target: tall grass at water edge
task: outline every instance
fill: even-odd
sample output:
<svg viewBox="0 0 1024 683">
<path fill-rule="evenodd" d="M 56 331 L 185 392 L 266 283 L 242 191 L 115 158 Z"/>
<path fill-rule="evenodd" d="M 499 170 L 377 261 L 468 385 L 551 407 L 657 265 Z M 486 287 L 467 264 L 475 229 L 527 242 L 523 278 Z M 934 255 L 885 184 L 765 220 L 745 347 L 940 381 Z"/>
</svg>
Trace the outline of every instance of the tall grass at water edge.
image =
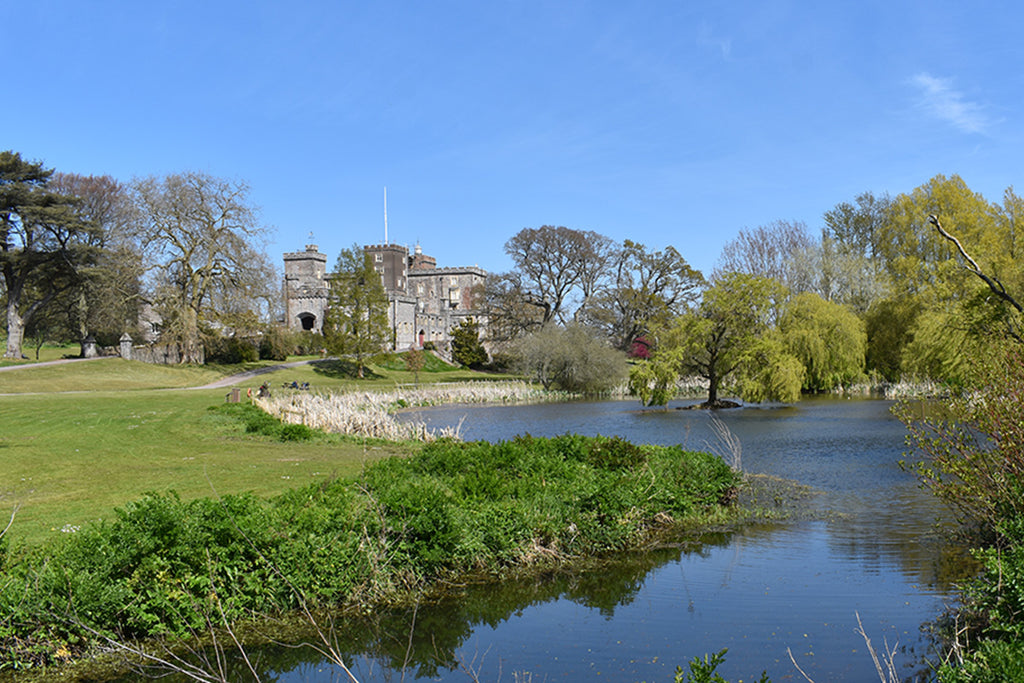
<svg viewBox="0 0 1024 683">
<path fill-rule="evenodd" d="M 303 425 L 326 432 L 399 441 L 409 440 L 430 442 L 442 438 L 459 438 L 459 427 L 431 430 L 421 421 L 398 421 L 394 416 L 395 411 L 407 408 L 454 404 L 484 403 L 501 404 L 567 400 L 569 394 L 547 391 L 524 382 L 479 383 L 472 382 L 418 387 L 400 387 L 391 391 L 371 392 L 365 391 L 325 394 L 294 393 L 257 399 L 256 403 L 268 413 L 286 423 Z"/>
</svg>

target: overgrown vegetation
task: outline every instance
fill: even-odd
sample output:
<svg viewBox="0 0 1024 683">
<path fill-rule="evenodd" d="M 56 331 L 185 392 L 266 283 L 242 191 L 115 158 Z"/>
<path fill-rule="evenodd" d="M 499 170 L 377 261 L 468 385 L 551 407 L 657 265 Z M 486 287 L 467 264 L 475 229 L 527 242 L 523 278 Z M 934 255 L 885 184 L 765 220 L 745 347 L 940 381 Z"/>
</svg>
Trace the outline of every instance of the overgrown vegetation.
<svg viewBox="0 0 1024 683">
<path fill-rule="evenodd" d="M 935 416 L 921 416 L 921 407 L 903 404 L 897 413 L 910 432 L 910 444 L 926 457 L 912 466 L 926 485 L 955 511 L 966 534 L 978 548 L 973 552 L 983 567 L 979 576 L 967 588 L 961 617 L 965 626 L 956 633 L 950 660 L 940 671 L 940 680 L 960 682 L 1022 680 L 1021 655 L 1024 650 L 1024 364 L 1024 354 L 1019 346 L 996 353 L 990 360 L 975 362 L 971 385 L 975 389 L 958 394 L 935 408 Z"/>
<path fill-rule="evenodd" d="M 561 561 L 630 547 L 664 526 L 721 516 L 737 482 L 737 475 L 717 457 L 670 447 L 637 446 L 618 439 L 567 436 L 547 440 L 525 436 L 500 444 L 439 442 L 406 459 L 390 458 L 371 465 L 354 480 L 333 479 L 265 499 L 250 494 L 183 500 L 175 494 L 152 493 L 117 510 L 115 519 L 92 524 L 40 547 L 19 549 L 1 558 L 5 581 L 0 586 L 0 670 L 59 663 L 88 650 L 96 632 L 121 640 L 154 636 L 187 637 L 221 610 L 228 621 L 297 608 L 300 603 L 329 606 L 364 605 L 395 599 L 438 578 L 464 572 L 499 572 L 509 567 Z"/>
</svg>

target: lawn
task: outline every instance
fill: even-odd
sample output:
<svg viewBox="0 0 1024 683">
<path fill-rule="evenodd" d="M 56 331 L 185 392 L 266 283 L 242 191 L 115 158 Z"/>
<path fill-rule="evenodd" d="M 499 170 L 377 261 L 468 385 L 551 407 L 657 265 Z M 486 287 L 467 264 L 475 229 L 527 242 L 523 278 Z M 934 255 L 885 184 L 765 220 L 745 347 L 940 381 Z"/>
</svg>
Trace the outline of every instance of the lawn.
<svg viewBox="0 0 1024 683">
<path fill-rule="evenodd" d="M 164 367 L 113 359 L 92 361 L 0 372 L 0 401 L 0 513 L 5 521 L 14 504 L 19 507 L 11 538 L 34 543 L 72 527 L 110 516 L 115 509 L 149 491 L 175 490 L 184 498 L 249 491 L 268 496 L 311 481 L 357 473 L 366 461 L 409 450 L 410 446 L 377 442 L 368 443 L 326 435 L 310 442 L 280 442 L 245 434 L 241 423 L 209 408 L 223 404 L 229 389 L 166 389 L 210 383 L 244 367 Z M 274 391 L 283 391 L 281 384 L 309 382 L 313 390 L 360 388 L 380 389 L 415 381 L 411 372 L 370 367 L 365 381 L 352 380 L 345 362 L 328 362 L 322 365 L 287 368 L 250 378 L 237 385 L 244 389 L 269 381 Z M 457 381 L 488 376 L 454 369 L 446 372 L 420 373 L 420 381 Z"/>
</svg>

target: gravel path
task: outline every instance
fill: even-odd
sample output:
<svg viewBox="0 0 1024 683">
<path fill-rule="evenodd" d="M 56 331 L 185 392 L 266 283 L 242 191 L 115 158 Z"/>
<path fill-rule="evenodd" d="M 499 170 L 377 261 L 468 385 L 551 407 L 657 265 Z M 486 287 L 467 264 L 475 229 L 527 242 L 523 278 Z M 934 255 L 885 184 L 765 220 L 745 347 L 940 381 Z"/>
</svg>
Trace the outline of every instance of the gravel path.
<svg viewBox="0 0 1024 683">
<path fill-rule="evenodd" d="M 189 390 L 209 389 L 229 387 L 260 375 L 269 373 L 279 370 L 319 362 L 325 359 L 310 359 L 285 363 L 254 369 L 226 377 L 205 385 L 183 388 Z M 25 370 L 33 368 L 81 362 L 119 359 L 119 356 L 106 356 L 86 359 L 77 358 L 13 365 L 0 367 L 0 372 L 18 370 Z"/>
</svg>

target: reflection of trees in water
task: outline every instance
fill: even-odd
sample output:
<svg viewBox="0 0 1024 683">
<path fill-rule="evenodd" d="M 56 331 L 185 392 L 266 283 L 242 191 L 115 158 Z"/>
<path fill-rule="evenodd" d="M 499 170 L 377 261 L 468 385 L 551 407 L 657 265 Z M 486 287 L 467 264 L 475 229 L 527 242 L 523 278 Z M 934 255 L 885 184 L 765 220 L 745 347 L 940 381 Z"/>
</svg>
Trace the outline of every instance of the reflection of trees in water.
<svg viewBox="0 0 1024 683">
<path fill-rule="evenodd" d="M 882 503 L 852 497 L 839 503 L 840 514 L 830 522 L 828 540 L 830 551 L 851 562 L 881 571 L 892 571 L 896 566 L 911 583 L 947 590 L 973 574 L 977 566 L 968 553 L 965 545 L 958 540 L 949 513 L 938 504 L 923 505 L 915 484 L 912 491 L 893 487 L 886 492 L 887 500 Z"/>
<path fill-rule="evenodd" d="M 479 625 L 494 628 L 530 607 L 562 599 L 599 611 L 606 618 L 613 618 L 616 608 L 632 602 L 653 570 L 679 559 L 683 553 L 706 554 L 711 546 L 726 546 L 730 541 L 730 534 L 714 534 L 698 543 L 673 544 L 643 552 L 630 553 L 578 567 L 555 568 L 534 576 L 467 584 L 450 588 L 444 595 L 420 605 L 378 611 L 364 617 L 337 617 L 333 624 L 332 635 L 347 663 L 363 657 L 366 667 L 376 671 L 375 679 L 386 679 L 401 672 L 417 677 L 436 677 L 441 669 L 456 670 L 461 666 L 458 653 Z M 248 653 L 262 681 L 279 681 L 283 671 L 301 675 L 307 669 L 311 680 L 321 680 L 324 657 L 311 648 L 274 645 L 250 649 Z M 315 634 L 298 629 L 282 628 L 287 634 L 271 634 L 272 639 L 293 642 L 315 642 Z M 246 682 L 254 680 L 241 660 L 230 664 L 232 681 Z M 174 683 L 185 680 L 170 677 L 164 680 Z M 321 626 L 330 620 L 324 617 Z"/>
</svg>

